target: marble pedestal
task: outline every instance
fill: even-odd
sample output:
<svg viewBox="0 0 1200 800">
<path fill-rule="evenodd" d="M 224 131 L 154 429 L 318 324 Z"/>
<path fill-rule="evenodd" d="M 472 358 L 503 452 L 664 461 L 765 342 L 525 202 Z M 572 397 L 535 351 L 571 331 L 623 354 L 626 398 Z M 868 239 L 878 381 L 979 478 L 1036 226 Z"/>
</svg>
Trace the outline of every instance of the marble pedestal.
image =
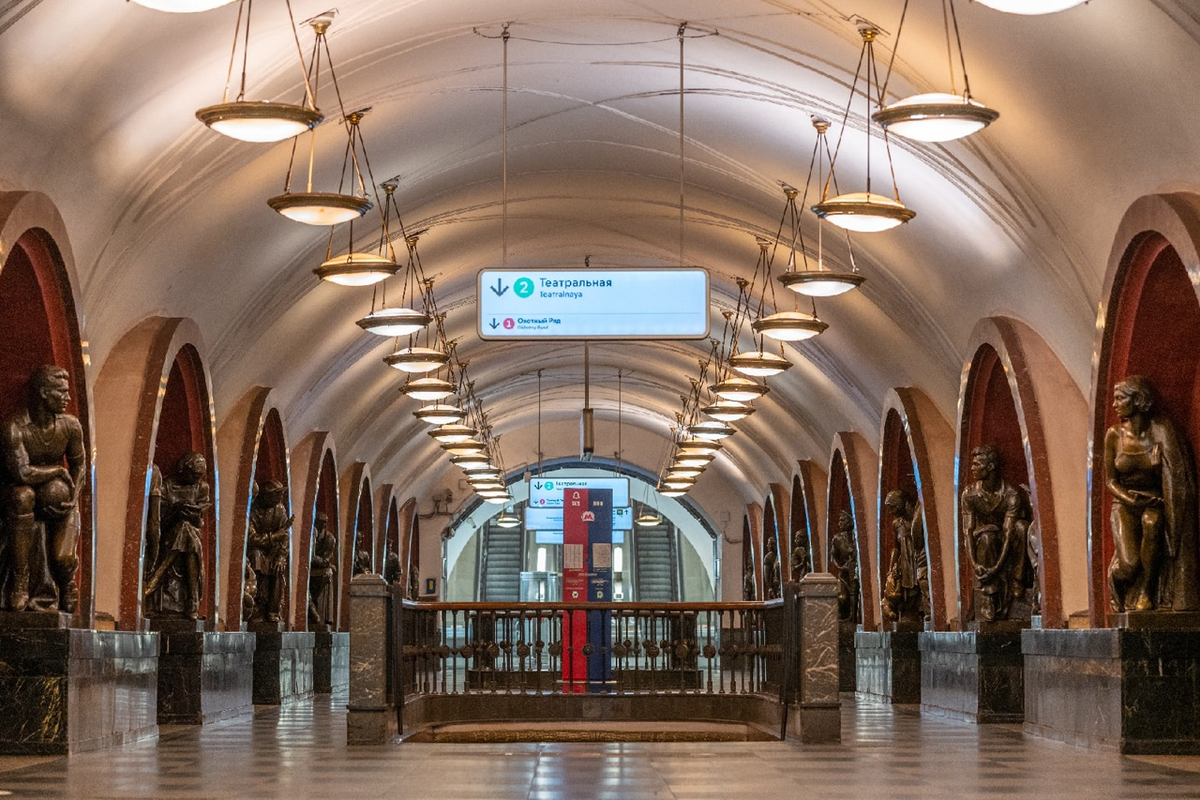
<svg viewBox="0 0 1200 800">
<path fill-rule="evenodd" d="M 343 632 L 316 631 L 313 655 L 313 692 L 327 694 L 346 687 L 349 682 L 350 634 Z"/>
<path fill-rule="evenodd" d="M 152 621 L 151 626 L 158 631 L 160 648 L 158 664 L 158 701 L 157 716 L 159 724 L 205 724 L 253 713 L 253 686 L 255 639 L 253 634 L 241 632 L 205 632 L 183 621 L 169 623 Z"/>
<path fill-rule="evenodd" d="M 870 631 L 858 631 L 855 635 L 856 677 L 856 696 L 859 700 L 892 704 L 915 704 L 921 701 L 921 656 L 918 646 L 918 630 L 899 630 L 878 632 Z"/>
<path fill-rule="evenodd" d="M 254 704 L 277 705 L 301 699 L 311 698 L 313 694 L 313 667 L 315 634 L 310 632 L 286 631 L 274 630 L 266 626 L 251 627 L 256 640 L 253 662 L 253 700 Z"/>
<path fill-rule="evenodd" d="M 157 736 L 157 686 L 158 636 L 152 633 L 77 629 L 0 627 L 0 752 L 7 754 L 67 754 L 112 747 Z M 54 615 L 25 613 L 20 616 L 58 617 Z"/>
<path fill-rule="evenodd" d="M 839 690 L 843 692 L 855 692 L 856 683 L 855 635 L 858 625 L 851 621 L 840 621 L 838 629 Z"/>
<path fill-rule="evenodd" d="M 959 632 L 923 632 L 918 635 L 921 675 L 920 698 L 921 712 L 949 716 L 978 723 L 1019 722 L 1024 719 L 1024 686 L 1020 628 L 1018 623 L 1010 630 L 974 630 Z"/>
<path fill-rule="evenodd" d="M 1084 746 L 1133 754 L 1200 754 L 1200 630 L 1138 630 L 1107 628 L 1090 630 L 1027 630 L 1022 633 L 1025 689 L 1025 732 Z"/>
</svg>

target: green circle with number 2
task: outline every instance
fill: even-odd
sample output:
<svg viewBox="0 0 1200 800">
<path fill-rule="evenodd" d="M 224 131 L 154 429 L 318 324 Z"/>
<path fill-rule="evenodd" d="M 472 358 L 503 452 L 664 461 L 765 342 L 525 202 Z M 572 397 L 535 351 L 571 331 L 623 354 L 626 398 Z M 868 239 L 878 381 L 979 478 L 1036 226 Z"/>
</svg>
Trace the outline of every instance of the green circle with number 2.
<svg viewBox="0 0 1200 800">
<path fill-rule="evenodd" d="M 528 297 L 534 293 L 534 282 L 529 278 L 523 277 L 516 280 L 513 287 L 516 295 L 523 298 Z"/>
</svg>

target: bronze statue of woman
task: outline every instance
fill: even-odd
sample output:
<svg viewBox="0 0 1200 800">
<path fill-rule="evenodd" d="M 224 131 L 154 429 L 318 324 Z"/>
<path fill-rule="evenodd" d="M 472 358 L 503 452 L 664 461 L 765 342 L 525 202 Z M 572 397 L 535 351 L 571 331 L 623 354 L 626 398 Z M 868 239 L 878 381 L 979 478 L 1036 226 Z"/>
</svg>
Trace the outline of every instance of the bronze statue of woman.
<svg viewBox="0 0 1200 800">
<path fill-rule="evenodd" d="M 1119 421 L 1107 431 L 1105 439 L 1105 480 L 1113 500 L 1110 521 L 1114 542 L 1114 555 L 1107 572 L 1113 611 L 1194 610 L 1200 605 L 1200 587 L 1197 582 L 1196 490 L 1194 472 L 1188 450 L 1169 419 L 1155 410 L 1153 390 L 1148 380 L 1141 376 L 1130 376 L 1113 387 L 1113 406 Z"/>
</svg>

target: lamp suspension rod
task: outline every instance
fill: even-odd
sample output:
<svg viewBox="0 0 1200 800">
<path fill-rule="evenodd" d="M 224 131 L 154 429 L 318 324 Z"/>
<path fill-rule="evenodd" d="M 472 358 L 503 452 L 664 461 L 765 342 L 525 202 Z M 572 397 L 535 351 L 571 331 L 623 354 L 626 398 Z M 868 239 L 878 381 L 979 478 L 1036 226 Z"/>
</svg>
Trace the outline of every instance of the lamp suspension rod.
<svg viewBox="0 0 1200 800">
<path fill-rule="evenodd" d="M 688 23 L 685 21 L 680 24 L 677 33 L 680 54 L 679 63 L 679 138 L 680 178 L 679 197 L 680 201 L 679 214 L 679 265 L 684 267 L 685 190 L 685 158 L 684 101 L 685 91 L 684 50 L 685 34 Z"/>
<path fill-rule="evenodd" d="M 538 472 L 539 478 L 542 474 L 542 377 L 543 369 L 537 370 L 538 392 L 538 428 L 537 437 Z"/>
<path fill-rule="evenodd" d="M 508 171 L 507 167 L 508 155 L 508 63 L 509 23 L 505 22 L 501 37 L 503 45 L 503 67 L 502 71 L 503 79 L 502 104 L 502 266 L 507 268 L 507 250 L 508 246 L 507 233 L 508 216 L 507 212 L 508 202 Z"/>
</svg>

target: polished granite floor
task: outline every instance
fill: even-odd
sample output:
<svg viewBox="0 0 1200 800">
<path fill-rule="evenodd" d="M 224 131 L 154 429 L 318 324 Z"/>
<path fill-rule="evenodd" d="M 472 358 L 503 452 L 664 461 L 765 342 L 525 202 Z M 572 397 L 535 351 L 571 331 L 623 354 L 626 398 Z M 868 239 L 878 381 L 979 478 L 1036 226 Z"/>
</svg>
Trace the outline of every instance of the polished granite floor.
<svg viewBox="0 0 1200 800">
<path fill-rule="evenodd" d="M 755 798 L 897 798 L 972 797 L 1101 798 L 1200 797 L 1200 757 L 1128 757 L 1089 751 L 1024 735 L 1016 725 L 982 726 L 916 715 L 915 711 L 846 702 L 843 712 L 843 743 L 808 747 L 788 742 L 597 744 L 422 744 L 346 748 L 344 698 L 323 698 L 282 708 L 260 707 L 253 718 L 200 728 L 168 728 L 157 741 L 67 758 L 0 758 L 0 795 L 18 797 L 137 798 L 489 798 Z"/>
</svg>

